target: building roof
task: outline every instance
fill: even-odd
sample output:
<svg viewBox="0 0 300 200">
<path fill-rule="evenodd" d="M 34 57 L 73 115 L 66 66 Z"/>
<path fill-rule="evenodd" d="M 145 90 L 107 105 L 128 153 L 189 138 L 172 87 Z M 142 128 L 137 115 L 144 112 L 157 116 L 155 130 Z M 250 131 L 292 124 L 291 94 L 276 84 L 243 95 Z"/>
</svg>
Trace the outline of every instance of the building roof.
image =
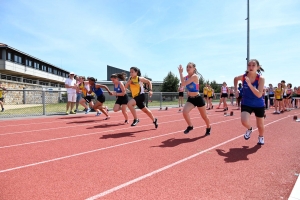
<svg viewBox="0 0 300 200">
<path fill-rule="evenodd" d="M 30 55 L 14 48 L 7 45 L 8 44 L 0 43 L 0 48 L 5 48 L 13 50 L 18 52 L 22 54 L 32 58 L 39 61 L 52 66 L 56 68 L 66 72 L 68 73 L 70 72 L 66 70 L 56 66 L 40 59 Z"/>
</svg>

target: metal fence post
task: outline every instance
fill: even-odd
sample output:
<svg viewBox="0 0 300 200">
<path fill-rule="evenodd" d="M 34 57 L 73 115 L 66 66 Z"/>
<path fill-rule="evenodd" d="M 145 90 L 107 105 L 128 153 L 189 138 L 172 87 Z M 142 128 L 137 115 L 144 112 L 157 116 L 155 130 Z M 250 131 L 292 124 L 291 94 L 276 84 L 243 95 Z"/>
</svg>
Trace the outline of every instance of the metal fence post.
<svg viewBox="0 0 300 200">
<path fill-rule="evenodd" d="M 160 108 L 162 108 L 162 92 L 160 92 Z"/>
<path fill-rule="evenodd" d="M 45 101 L 45 90 L 43 90 L 42 93 L 42 97 L 43 111 L 43 115 L 47 115 L 46 114 L 45 106 L 46 108 Z"/>
<path fill-rule="evenodd" d="M 26 104 L 26 94 L 25 89 L 27 88 L 23 88 L 23 104 Z"/>
</svg>

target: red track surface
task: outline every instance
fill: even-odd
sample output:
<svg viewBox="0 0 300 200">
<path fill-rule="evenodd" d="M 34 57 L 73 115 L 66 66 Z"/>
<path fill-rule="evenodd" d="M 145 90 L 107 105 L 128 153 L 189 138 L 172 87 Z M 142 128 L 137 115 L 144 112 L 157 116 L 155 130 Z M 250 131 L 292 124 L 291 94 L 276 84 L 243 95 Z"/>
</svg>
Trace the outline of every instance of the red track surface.
<svg viewBox="0 0 300 200">
<path fill-rule="evenodd" d="M 121 113 L 111 114 L 111 119 L 107 121 L 102 120 L 103 116 L 97 118 L 92 114 L 20 119 L 7 121 L 0 121 L 1 128 L 0 133 L 0 199 L 86 199 L 90 197 L 98 197 L 102 199 L 229 199 L 288 199 L 300 169 L 300 150 L 299 123 L 292 120 L 292 116 L 300 112 L 296 110 L 279 115 L 269 114 L 273 111 L 267 111 L 265 138 L 266 145 L 261 147 L 257 145 L 257 131 L 253 132 L 250 140 L 244 140 L 243 135 L 245 131 L 240 122 L 239 111 L 235 111 L 235 115 L 231 117 L 224 117 L 222 112 L 208 111 L 212 126 L 212 132 L 210 136 L 204 137 L 205 125 L 195 108 L 191 113 L 192 120 L 196 128 L 187 135 L 182 134 L 187 125 L 182 116 L 176 108 L 165 111 L 152 110 L 159 121 L 159 126 L 156 131 L 151 121 L 145 114 L 138 112 L 140 123 L 135 128 L 121 123 L 124 121 Z M 255 118 L 251 117 L 254 126 L 255 128 Z"/>
</svg>

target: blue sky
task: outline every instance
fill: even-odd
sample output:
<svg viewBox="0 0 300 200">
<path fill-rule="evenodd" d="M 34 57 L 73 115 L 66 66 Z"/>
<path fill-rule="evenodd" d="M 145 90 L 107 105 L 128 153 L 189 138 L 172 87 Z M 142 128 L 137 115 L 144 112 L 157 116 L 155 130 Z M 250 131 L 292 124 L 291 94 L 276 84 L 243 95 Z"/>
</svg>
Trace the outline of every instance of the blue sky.
<svg viewBox="0 0 300 200">
<path fill-rule="evenodd" d="M 246 68 L 246 22 L 247 0 L 215 0 L 211 1 L 203 0 L 191 0 L 187 1 L 177 0 L 150 0 L 90 0 L 86 1 L 50 0 L 39 1 L 35 0 L 0 0 L 0 42 L 1 42 L 67 70 L 72 71 L 79 75 L 94 76 L 100 80 L 106 80 L 106 65 L 110 65 L 127 70 L 132 66 L 136 66 L 155 81 L 162 81 L 170 70 L 178 76 L 178 64 L 186 65 L 190 61 L 196 63 L 198 70 L 206 80 L 215 80 L 220 83 L 226 81 L 231 86 L 234 76 L 242 74 Z M 275 1 L 271 0 L 250 0 L 250 40 L 251 46 L 250 58 L 255 58 L 259 60 L 265 70 L 266 83 L 278 84 L 282 79 L 300 86 L 299 58 L 300 48 L 300 0 Z"/>
</svg>

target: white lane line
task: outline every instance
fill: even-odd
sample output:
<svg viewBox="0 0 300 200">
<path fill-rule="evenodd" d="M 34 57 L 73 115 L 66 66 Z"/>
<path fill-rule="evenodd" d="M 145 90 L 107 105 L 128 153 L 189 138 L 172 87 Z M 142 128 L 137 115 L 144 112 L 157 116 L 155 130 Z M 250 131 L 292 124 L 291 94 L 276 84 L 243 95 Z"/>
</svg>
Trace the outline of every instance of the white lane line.
<svg viewBox="0 0 300 200">
<path fill-rule="evenodd" d="M 0 173 L 8 172 L 11 171 L 24 168 L 30 167 L 38 165 L 56 161 L 65 159 L 78 156 L 96 152 L 100 151 L 117 147 L 124 146 L 130 144 L 137 143 L 143 141 L 150 140 L 148 139 L 153 139 L 165 136 L 177 133 L 183 133 L 184 130 L 179 130 L 181 131 L 177 131 L 160 135 L 156 136 L 154 136 L 138 140 L 136 140 L 129 142 L 119 144 L 111 146 L 101 148 L 97 149 L 70 155 L 56 158 L 39 162 L 34 163 L 16 167 L 0 170 Z M 241 118 L 233 118 L 233 119 L 221 121 L 219 122 L 211 123 L 211 125 L 215 125 L 218 124 L 235 120 Z M 196 127 L 193 129 L 203 128 L 201 127 L 206 127 L 206 125 L 201 125 L 203 126 Z"/>
<path fill-rule="evenodd" d="M 237 139 L 243 136 L 244 134 L 233 138 L 209 148 L 192 155 L 187 157 L 168 165 L 151 172 L 137 178 L 131 180 L 122 184 L 105 191 L 98 194 L 94 196 L 88 198 L 85 200 L 94 200 L 104 196 L 121 189 L 135 183 L 152 176 L 158 173 L 163 171 L 180 164 L 191 159 L 200 155 L 211 150 L 221 146 Z M 282 120 L 287 118 L 291 116 L 287 116 L 287 117 L 282 118 L 269 123 L 265 125 L 265 127 Z M 257 128 L 253 130 L 254 131 L 258 130 L 257 129 Z"/>
<path fill-rule="evenodd" d="M 3 125 L 1 125 L 2 129 L 4 127 L 23 126 L 29 125 L 44 124 L 66 122 L 78 119 L 89 119 L 94 117 L 92 114 L 94 112 L 90 112 L 92 113 L 87 115 L 83 114 L 85 113 L 80 113 L 75 116 L 82 116 L 82 118 L 77 118 L 75 119 L 70 116 L 71 117 L 69 117 L 62 115 L 58 117 L 64 117 L 69 119 L 63 119 L 59 118 L 56 116 L 45 116 L 44 120 L 45 119 L 52 120 L 50 121 L 40 122 L 30 123 L 26 123 L 20 124 L 16 123 L 2 126 Z M 111 111 L 110 114 L 111 115 L 117 115 L 124 116 L 119 113 L 121 112 L 115 112 Z M 16 120 L 8 120 L 6 121 L 4 121 L 4 123 L 8 123 L 6 122 L 8 121 L 12 122 L 16 122 Z M 53 118 L 54 118 L 59 121 L 53 121 L 52 117 Z M 35 117 L 31 119 L 34 120 L 37 118 Z M 169 115 L 167 116 L 171 116 L 173 115 Z M 21 119 L 24 120 L 26 119 Z M 1 120 L 0 122 L 1 123 Z"/>
<path fill-rule="evenodd" d="M 288 199 L 289 200 L 299 200 L 300 198 L 300 179 L 298 174 L 298 177 L 291 193 Z"/>
<path fill-rule="evenodd" d="M 54 130 L 67 128 L 71 128 L 85 126 L 88 124 L 93 124 L 101 122 L 105 123 L 106 122 L 112 123 L 116 122 L 120 122 L 122 120 L 114 121 L 108 121 L 101 120 L 94 122 L 90 123 L 86 123 L 79 125 L 74 125 L 76 124 L 69 126 L 64 126 L 52 128 L 39 129 L 33 130 L 24 131 L 14 132 L 7 133 L 1 134 L 0 135 L 1 136 L 16 134 L 35 132 L 43 131 Z M 173 116 L 175 115 L 163 115 L 161 116 L 158 117 L 164 117 Z M 142 119 L 149 119 L 149 117 L 144 117 L 146 118 L 139 118 Z M 198 114 L 197 114 L 198 116 L 200 115 Z M 212 116 L 214 115 L 209 115 Z"/>
<path fill-rule="evenodd" d="M 60 140 L 73 138 L 86 136 L 93 135 L 101 133 L 105 133 L 109 132 L 120 131 L 134 128 L 130 126 L 130 127 L 118 129 L 114 129 L 105 131 L 95 132 L 83 134 L 78 135 L 68 136 L 63 137 L 55 138 L 44 140 L 35 141 L 23 143 L 8 145 L 4 146 L 0 146 L 0 149 L 2 149 L 14 147 L 27 145 L 41 143 L 47 142 Z M 179 119 L 181 120 L 175 120 L 164 122 L 160 122 L 159 125 L 162 124 L 171 123 L 173 122 L 184 121 L 184 119 Z M 142 127 L 153 126 L 153 124 L 147 124 L 149 125 L 143 125 L 137 127 Z M 190 118 L 193 119 L 202 118 L 200 117 L 193 117 L 195 118 Z"/>
</svg>

